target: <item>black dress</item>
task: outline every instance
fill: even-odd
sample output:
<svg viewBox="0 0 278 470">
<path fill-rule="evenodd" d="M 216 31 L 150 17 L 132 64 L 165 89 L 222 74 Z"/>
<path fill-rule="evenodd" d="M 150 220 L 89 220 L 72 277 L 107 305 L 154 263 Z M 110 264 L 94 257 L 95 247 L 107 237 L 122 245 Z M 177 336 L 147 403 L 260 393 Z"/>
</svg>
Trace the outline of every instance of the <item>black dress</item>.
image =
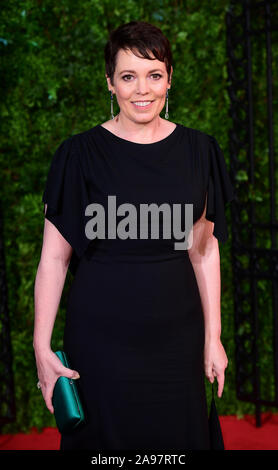
<svg viewBox="0 0 278 470">
<path fill-rule="evenodd" d="M 139 227 L 140 204 L 147 204 L 193 204 L 193 223 L 199 219 L 204 210 L 206 194 L 208 194 L 206 218 L 214 223 L 214 236 L 224 243 L 228 235 L 225 213 L 225 204 L 233 199 L 234 194 L 223 155 L 215 138 L 198 130 L 176 124 L 174 131 L 164 139 L 150 144 L 135 143 L 119 137 L 99 125 L 64 140 L 55 152 L 50 168 L 42 201 L 48 204 L 46 218 L 52 222 L 74 249 L 69 268 L 74 276 L 68 296 L 64 337 L 64 349 L 68 354 L 73 368 L 79 372 L 78 386 L 87 418 L 85 426 L 68 435 L 61 435 L 61 450 L 87 449 L 92 450 L 144 450 L 209 449 L 208 413 L 205 390 L 205 380 L 203 360 L 204 336 L 204 321 L 200 295 L 195 275 L 187 250 L 174 250 L 175 237 L 163 238 L 161 217 L 159 221 L 159 238 L 155 239 L 138 237 L 125 239 L 108 237 L 108 196 L 115 196 L 117 209 L 123 203 L 133 204 L 137 211 Z M 86 206 L 93 203 L 101 204 L 105 213 L 105 237 L 88 238 L 84 228 L 93 215 L 85 215 Z M 122 212 L 117 217 L 117 224 L 127 216 Z"/>
</svg>

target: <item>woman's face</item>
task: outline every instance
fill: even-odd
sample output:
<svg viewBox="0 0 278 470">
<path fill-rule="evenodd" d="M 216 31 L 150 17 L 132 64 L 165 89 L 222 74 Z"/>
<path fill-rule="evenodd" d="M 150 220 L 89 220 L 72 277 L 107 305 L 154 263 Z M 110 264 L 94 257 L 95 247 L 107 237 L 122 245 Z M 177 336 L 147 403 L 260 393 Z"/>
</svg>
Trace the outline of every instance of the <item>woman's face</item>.
<svg viewBox="0 0 278 470">
<path fill-rule="evenodd" d="M 106 76 L 109 90 L 112 90 L 116 96 L 121 113 L 127 118 L 137 123 L 146 123 L 151 121 L 158 116 L 164 107 L 167 89 L 170 88 L 165 63 L 158 60 L 151 60 L 138 57 L 128 50 L 119 49 L 116 60 L 116 67 L 114 75 L 114 86 L 112 86 L 109 77 Z M 171 80 L 173 70 L 171 67 Z"/>
</svg>

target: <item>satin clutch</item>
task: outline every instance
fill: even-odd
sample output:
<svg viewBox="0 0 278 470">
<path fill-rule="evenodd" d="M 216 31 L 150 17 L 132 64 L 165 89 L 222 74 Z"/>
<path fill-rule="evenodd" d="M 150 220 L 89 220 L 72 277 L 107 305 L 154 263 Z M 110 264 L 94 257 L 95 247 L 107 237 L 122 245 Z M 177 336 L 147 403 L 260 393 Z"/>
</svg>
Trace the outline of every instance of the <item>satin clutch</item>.
<svg viewBox="0 0 278 470">
<path fill-rule="evenodd" d="M 52 401 L 54 409 L 54 414 L 57 426 L 60 433 L 69 433 L 71 432 L 84 423 L 85 419 L 84 413 L 81 401 L 79 396 L 77 384 L 75 383 L 75 379 L 71 379 L 63 376 L 60 376 L 57 380 L 54 387 Z M 71 369 L 67 355 L 64 351 L 57 351 L 55 353 L 62 362 L 64 366 Z"/>
</svg>

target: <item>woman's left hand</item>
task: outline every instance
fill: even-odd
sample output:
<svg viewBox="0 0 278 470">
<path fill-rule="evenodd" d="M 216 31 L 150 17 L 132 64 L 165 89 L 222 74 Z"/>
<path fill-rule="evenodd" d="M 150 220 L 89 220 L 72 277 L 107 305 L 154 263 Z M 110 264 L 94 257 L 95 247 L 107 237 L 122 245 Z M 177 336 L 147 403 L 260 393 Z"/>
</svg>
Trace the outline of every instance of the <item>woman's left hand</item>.
<svg viewBox="0 0 278 470">
<path fill-rule="evenodd" d="M 205 341 L 204 354 L 204 364 L 205 374 L 211 383 L 213 383 L 216 376 L 218 383 L 218 397 L 220 398 L 222 395 L 224 387 L 225 375 L 225 370 L 228 364 L 228 359 L 225 351 L 220 339 L 210 339 Z"/>
</svg>

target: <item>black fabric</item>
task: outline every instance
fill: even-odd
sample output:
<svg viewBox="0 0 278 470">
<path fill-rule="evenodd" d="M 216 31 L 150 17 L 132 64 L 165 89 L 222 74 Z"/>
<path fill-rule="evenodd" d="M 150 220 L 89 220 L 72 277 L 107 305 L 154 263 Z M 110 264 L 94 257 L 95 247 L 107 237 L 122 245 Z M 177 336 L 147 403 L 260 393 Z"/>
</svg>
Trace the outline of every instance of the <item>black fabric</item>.
<svg viewBox="0 0 278 470">
<path fill-rule="evenodd" d="M 84 228 L 87 221 L 85 214 L 85 210 L 89 202 L 85 178 L 79 160 L 79 152 L 76 151 L 74 138 L 68 138 L 60 144 L 53 157 L 50 167 L 42 201 L 47 204 L 46 218 L 52 222 L 67 241 L 73 247 L 73 253 L 69 268 L 73 275 L 75 274 L 79 260 L 82 256 L 90 243 L 90 240 L 86 237 Z"/>
<path fill-rule="evenodd" d="M 210 450 L 225 450 L 223 437 L 220 423 L 217 410 L 214 395 L 213 383 L 212 385 L 212 394 L 210 412 L 209 417 L 209 421 L 210 443 Z"/>
<path fill-rule="evenodd" d="M 107 216 L 108 196 L 116 196 L 116 206 L 125 203 L 134 204 L 139 215 L 141 204 L 193 204 L 193 223 L 201 217 L 208 196 L 206 218 L 214 222 L 214 235 L 222 242 L 227 241 L 227 223 L 224 210 L 227 203 L 231 201 L 233 193 L 223 154 L 214 138 L 200 131 L 178 124 L 168 137 L 151 144 L 139 144 L 121 138 L 99 125 L 65 140 L 54 153 L 42 201 L 49 204 L 46 216 L 73 247 L 74 264 L 69 265 L 74 276 L 68 296 L 63 348 L 68 355 L 73 368 L 80 373 L 79 388 L 87 419 L 86 425 L 71 435 L 62 435 L 61 449 L 112 449 L 139 450 L 210 449 L 210 431 L 205 389 L 204 363 L 204 321 L 201 299 L 193 267 L 187 250 L 176 250 L 174 232 L 169 239 L 163 238 L 161 218 L 159 224 L 159 238 L 133 239 L 108 238 L 106 217 L 105 237 L 91 240 L 86 237 L 85 227 L 90 218 L 85 215 L 87 204 L 98 203 L 104 207 Z M 124 217 L 118 216 L 118 223 Z"/>
<path fill-rule="evenodd" d="M 234 199 L 234 190 L 230 181 L 229 175 L 227 171 L 226 165 L 223 154 L 218 143 L 214 137 L 210 136 L 209 159 L 210 170 L 209 172 L 208 195 L 206 214 L 206 218 L 214 223 L 214 229 L 213 233 L 215 237 L 222 242 L 225 243 L 228 237 L 228 233 L 227 224 L 225 216 L 225 205 L 229 202 Z"/>
</svg>

